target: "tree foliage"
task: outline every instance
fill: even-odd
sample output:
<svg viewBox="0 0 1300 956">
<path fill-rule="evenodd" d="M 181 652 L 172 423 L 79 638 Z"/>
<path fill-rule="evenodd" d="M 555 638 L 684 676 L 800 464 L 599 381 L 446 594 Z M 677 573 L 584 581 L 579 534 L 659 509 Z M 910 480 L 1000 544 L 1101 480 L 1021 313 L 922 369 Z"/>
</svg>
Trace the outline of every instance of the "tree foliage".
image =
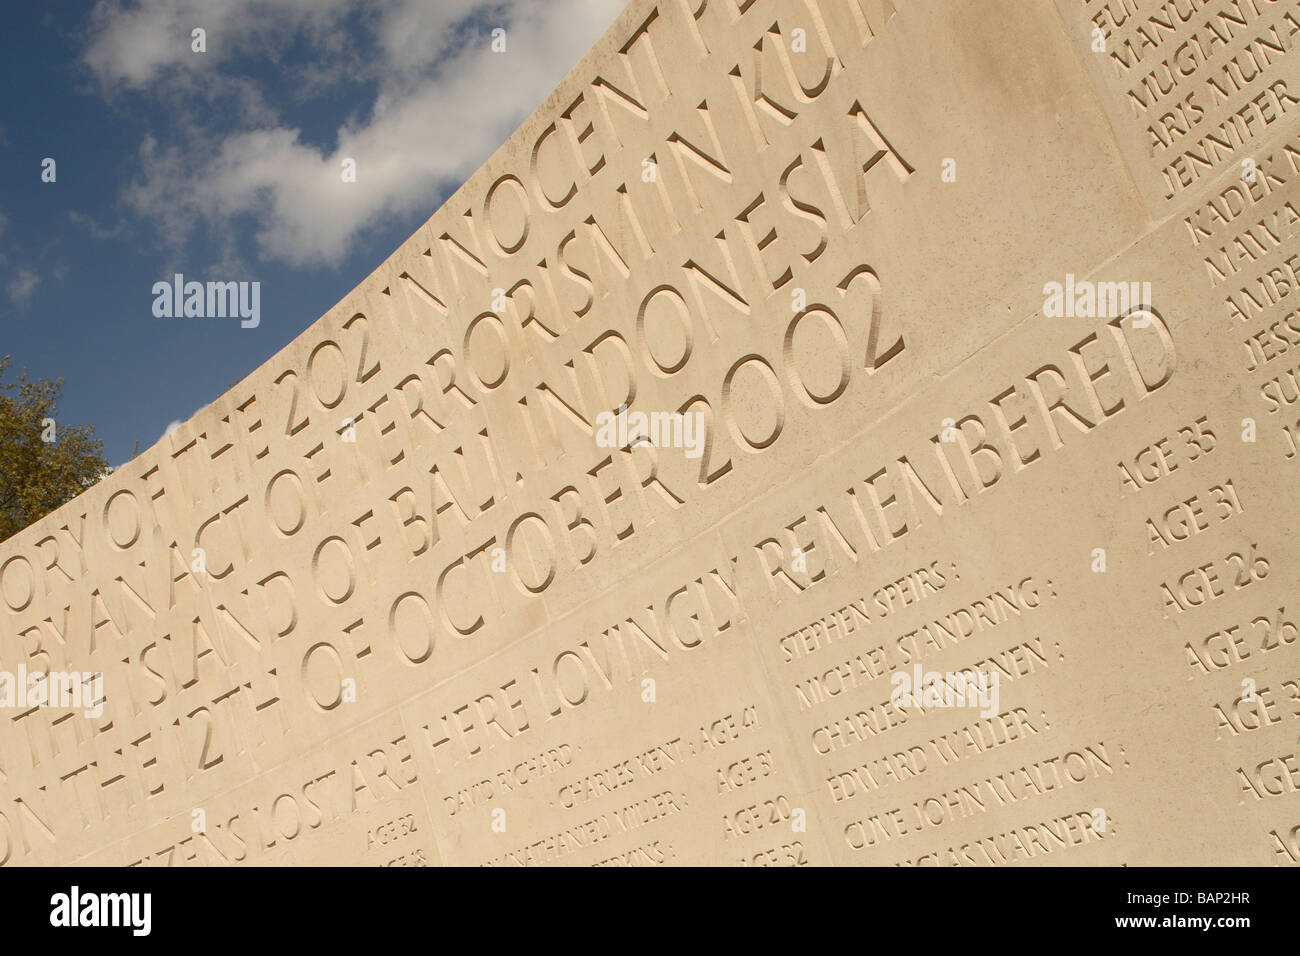
<svg viewBox="0 0 1300 956">
<path fill-rule="evenodd" d="M 101 441 L 94 436 L 93 426 L 72 426 L 57 421 L 57 409 L 64 380 L 28 381 L 26 369 L 10 384 L 2 382 L 11 357 L 0 355 L 0 540 L 6 539 L 83 492 L 109 472 Z"/>
</svg>

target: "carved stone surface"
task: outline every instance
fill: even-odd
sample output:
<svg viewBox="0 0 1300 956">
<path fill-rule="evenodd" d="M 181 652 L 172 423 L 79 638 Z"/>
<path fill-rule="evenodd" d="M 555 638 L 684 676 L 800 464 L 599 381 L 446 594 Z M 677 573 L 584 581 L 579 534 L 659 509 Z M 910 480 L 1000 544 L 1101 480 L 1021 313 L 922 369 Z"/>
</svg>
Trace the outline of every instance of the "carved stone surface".
<svg viewBox="0 0 1300 956">
<path fill-rule="evenodd" d="M 1300 222 L 1300 4 L 1292 0 L 635 0 L 557 90 L 430 220 L 329 314 L 186 425 L 76 500 L 0 546 L 0 635 L 4 670 L 93 676 L 103 707 L 8 706 L 0 722 L 0 861 L 10 864 L 1274 864 L 1300 861 L 1297 485 Z"/>
</svg>

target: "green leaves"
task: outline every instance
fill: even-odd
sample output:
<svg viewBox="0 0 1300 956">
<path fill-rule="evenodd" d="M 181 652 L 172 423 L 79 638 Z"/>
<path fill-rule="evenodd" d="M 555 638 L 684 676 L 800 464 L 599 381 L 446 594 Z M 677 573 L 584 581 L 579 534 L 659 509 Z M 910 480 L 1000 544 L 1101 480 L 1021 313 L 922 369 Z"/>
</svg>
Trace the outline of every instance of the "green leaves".
<svg viewBox="0 0 1300 956">
<path fill-rule="evenodd" d="M 78 495 L 105 475 L 109 466 L 102 456 L 102 442 L 94 437 L 94 427 L 66 425 L 58 421 L 57 408 L 63 381 L 29 381 L 25 369 L 15 382 L 3 384 L 4 374 L 10 362 L 10 356 L 0 356 L 0 540 L 4 540 Z"/>
</svg>

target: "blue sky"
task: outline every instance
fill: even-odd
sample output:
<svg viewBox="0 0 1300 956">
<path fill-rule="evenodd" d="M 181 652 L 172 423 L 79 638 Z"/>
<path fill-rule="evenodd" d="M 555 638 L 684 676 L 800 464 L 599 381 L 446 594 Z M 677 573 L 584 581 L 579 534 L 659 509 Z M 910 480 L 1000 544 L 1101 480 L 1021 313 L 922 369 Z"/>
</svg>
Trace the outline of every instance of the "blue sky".
<svg viewBox="0 0 1300 956">
<path fill-rule="evenodd" d="M 142 451 L 274 354 L 338 301 L 425 221 L 542 100 L 612 22 L 624 0 L 145 0 L 91 3 L 4 3 L 0 21 L 0 352 L 36 377 L 65 379 L 61 421 L 94 425 L 111 465 L 124 463 L 137 440 Z M 180 272 L 189 280 L 260 282 L 260 326 L 244 329 L 237 318 L 156 318 L 152 287 Z M 506 53 L 491 52 L 492 29 L 505 28 Z M 356 182 L 343 183 L 343 159 L 356 161 Z M 55 182 L 42 182 L 43 160 L 54 159 Z M 193 29 L 203 28 L 205 52 L 195 52 Z"/>
</svg>

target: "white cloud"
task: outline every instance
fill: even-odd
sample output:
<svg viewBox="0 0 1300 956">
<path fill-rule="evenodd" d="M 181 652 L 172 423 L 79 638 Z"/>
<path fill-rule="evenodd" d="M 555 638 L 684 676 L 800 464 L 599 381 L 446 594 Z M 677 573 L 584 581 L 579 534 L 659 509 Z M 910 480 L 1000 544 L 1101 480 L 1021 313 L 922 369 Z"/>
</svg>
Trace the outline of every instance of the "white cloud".
<svg viewBox="0 0 1300 956">
<path fill-rule="evenodd" d="M 168 437 L 182 427 L 189 421 L 196 417 L 210 406 L 205 404 L 194 411 L 187 419 L 171 421 L 165 428 L 159 439 L 159 441 Z"/>
<path fill-rule="evenodd" d="M 236 217 L 252 222 L 261 255 L 295 265 L 339 263 L 358 233 L 386 216 L 413 210 L 427 217 L 437 196 L 459 185 L 517 126 L 566 74 L 621 10 L 625 0 L 441 0 L 388 0 L 373 25 L 380 69 L 379 92 L 370 113 L 360 121 L 340 123 L 331 149 L 304 142 L 300 126 L 282 122 L 191 137 L 184 146 L 163 145 L 150 136 L 141 144 L 141 177 L 124 194 L 129 206 L 158 223 L 168 244 L 180 244 L 202 223 L 211 235 L 230 229 Z M 197 0 L 147 0 L 134 10 L 99 8 L 103 30 L 85 56 L 105 82 L 163 85 L 162 76 L 188 53 L 188 26 L 199 17 Z M 206 16 L 230 35 L 248 35 L 259 16 L 311 27 L 315 42 L 329 44 L 328 25 L 338 26 L 338 4 L 330 0 L 285 0 L 212 4 L 201 4 Z M 498 24 L 508 27 L 508 54 L 491 53 L 489 30 Z M 357 160 L 357 183 L 343 183 L 340 174 L 344 157 Z M 140 36 L 130 29 L 147 9 L 164 25 L 139 23 Z M 177 36 L 184 40 L 183 53 L 176 53 Z"/>
<path fill-rule="evenodd" d="M 92 41 L 82 58 L 106 87 L 142 88 L 178 67 L 210 68 L 230 56 L 268 46 L 302 28 L 316 34 L 332 30 L 349 6 L 347 0 L 143 0 L 128 7 L 120 0 L 100 0 L 91 16 Z M 206 52 L 197 54 L 192 48 L 192 30 L 204 29 Z"/>
<path fill-rule="evenodd" d="M 509 3 L 488 4 L 481 0 L 443 0 L 435 5 L 423 0 L 397 0 L 389 5 L 377 28 L 378 42 L 384 53 L 384 65 L 397 75 L 418 71 L 440 58 L 457 39 L 458 29 L 472 14 L 479 13 L 488 19 L 508 13 Z"/>
<path fill-rule="evenodd" d="M 21 266 L 15 269 L 14 274 L 7 286 L 8 295 L 13 304 L 21 306 L 26 305 L 31 299 L 40 279 L 37 273 L 32 268 Z"/>
<path fill-rule="evenodd" d="M 94 239 L 103 239 L 114 238 L 123 231 L 125 224 L 119 220 L 117 225 L 111 228 L 102 226 L 92 218 L 75 210 L 69 210 L 69 222 Z"/>
</svg>

